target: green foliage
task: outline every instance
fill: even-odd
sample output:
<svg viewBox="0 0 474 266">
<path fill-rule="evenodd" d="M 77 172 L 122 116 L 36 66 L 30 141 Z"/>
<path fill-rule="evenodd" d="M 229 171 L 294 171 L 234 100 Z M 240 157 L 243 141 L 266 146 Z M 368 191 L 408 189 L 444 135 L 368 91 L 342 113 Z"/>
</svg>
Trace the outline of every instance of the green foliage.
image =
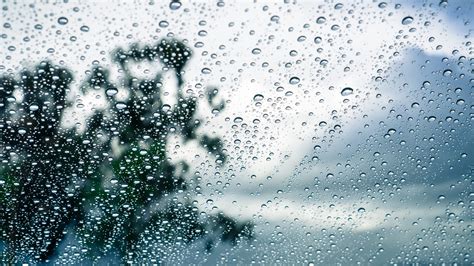
<svg viewBox="0 0 474 266">
<path fill-rule="evenodd" d="M 143 245 L 142 240 L 144 235 L 158 237 L 165 244 L 181 238 L 185 244 L 200 237 L 207 237 L 209 251 L 217 233 L 222 241 L 235 244 L 238 238 L 252 235 L 251 224 L 238 222 L 223 214 L 202 216 L 192 200 L 192 195 L 189 191 L 189 166 L 184 162 L 173 163 L 168 157 L 167 142 L 171 134 L 179 134 L 186 141 L 195 140 L 209 152 L 215 155 L 217 163 L 224 163 L 225 156 L 221 139 L 205 135 L 199 136 L 195 133 L 201 122 L 196 117 L 197 99 L 183 96 L 181 90 L 185 65 L 191 55 L 191 50 L 180 41 L 163 39 L 155 46 L 144 46 L 132 45 L 129 50 L 116 50 L 114 58 L 123 72 L 123 86 L 116 86 L 110 81 L 108 70 L 99 66 L 92 69 L 82 88 L 83 94 L 93 90 L 101 90 L 108 103 L 108 108 L 96 110 L 88 120 L 84 131 L 61 126 L 65 110 L 68 106 L 67 97 L 73 75 L 66 69 L 42 61 L 33 72 L 22 72 L 20 81 L 8 76 L 0 78 L 0 95 L 4 102 L 0 103 L 0 137 L 2 141 L 0 177 L 0 239 L 8 246 L 2 257 L 8 262 L 49 261 L 54 258 L 59 244 L 66 234 L 68 228 L 73 228 L 85 249 L 84 253 L 94 260 L 104 256 L 109 252 L 117 252 L 123 260 L 132 261 Z M 153 79 L 138 79 L 131 74 L 128 68 L 129 62 L 161 61 L 165 68 L 174 71 L 178 82 L 177 105 L 170 106 L 163 103 L 160 92 L 162 82 L 160 73 Z M 115 93 L 121 90 L 128 92 L 128 98 L 118 100 Z M 13 98 L 14 91 L 19 91 L 24 95 L 21 102 Z"/>
</svg>

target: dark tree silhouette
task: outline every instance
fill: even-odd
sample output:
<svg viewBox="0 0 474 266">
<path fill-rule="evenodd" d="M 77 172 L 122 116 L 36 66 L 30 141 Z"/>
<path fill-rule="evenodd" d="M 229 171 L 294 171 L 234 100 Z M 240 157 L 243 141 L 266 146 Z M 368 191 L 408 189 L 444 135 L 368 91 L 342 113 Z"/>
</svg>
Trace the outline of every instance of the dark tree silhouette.
<svg viewBox="0 0 474 266">
<path fill-rule="evenodd" d="M 107 108 L 97 111 L 88 119 L 84 130 L 62 127 L 64 112 L 70 104 L 66 99 L 73 77 L 70 71 L 43 61 L 32 71 L 25 71 L 20 74 L 20 80 L 8 75 L 0 78 L 0 137 L 2 142 L 0 152 L 2 162 L 0 170 L 0 239 L 7 246 L 2 256 L 9 262 L 50 261 L 56 253 L 59 244 L 67 233 L 68 228 L 73 228 L 81 243 L 87 248 L 86 255 L 92 260 L 102 257 L 109 252 L 117 252 L 124 261 L 134 261 L 145 244 L 141 240 L 145 234 L 156 236 L 166 245 L 178 238 L 186 243 L 201 237 L 207 238 L 208 251 L 218 239 L 235 244 L 242 237 L 252 238 L 252 225 L 248 222 L 238 222 L 222 213 L 214 215 L 203 216 L 193 202 L 190 186 L 197 184 L 198 177 L 189 178 L 189 165 L 185 162 L 173 163 L 168 156 L 167 143 L 171 134 L 179 134 L 186 141 L 196 141 L 216 158 L 216 164 L 223 164 L 226 158 L 220 139 L 206 135 L 199 136 L 195 133 L 201 122 L 196 116 L 197 98 L 184 97 L 181 88 L 184 82 L 184 68 L 192 53 L 184 43 L 173 39 L 164 39 L 154 46 L 133 45 L 127 50 L 119 49 L 113 53 L 115 61 L 123 72 L 122 86 L 116 86 L 110 81 L 108 69 L 98 66 L 93 68 L 81 87 L 84 94 L 94 90 L 101 90 L 108 104 Z M 175 73 L 178 83 L 176 104 L 172 106 L 163 103 L 161 96 L 162 77 L 160 72 L 152 79 L 141 79 L 134 77 L 128 67 L 131 62 L 139 63 L 144 61 L 159 62 Z M 127 99 L 117 99 L 117 93 L 123 91 L 128 94 Z M 212 104 L 217 88 L 209 93 L 208 102 Z M 224 107 L 222 102 L 213 109 L 219 112 Z M 20 102 L 13 95 L 24 95 Z"/>
</svg>

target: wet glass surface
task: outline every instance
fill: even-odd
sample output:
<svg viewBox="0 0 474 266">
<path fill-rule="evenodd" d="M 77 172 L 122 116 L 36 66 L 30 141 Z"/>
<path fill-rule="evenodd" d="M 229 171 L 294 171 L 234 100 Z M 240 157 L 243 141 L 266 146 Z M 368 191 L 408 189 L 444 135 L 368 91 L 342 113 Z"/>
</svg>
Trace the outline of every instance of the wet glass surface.
<svg viewBox="0 0 474 266">
<path fill-rule="evenodd" d="M 96 264 L 303 265 L 472 264 L 474 141 L 474 50 L 473 39 L 474 2 L 461 0 L 397 1 L 152 1 L 5 1 L 0 4 L 0 262 L 8 264 Z"/>
</svg>

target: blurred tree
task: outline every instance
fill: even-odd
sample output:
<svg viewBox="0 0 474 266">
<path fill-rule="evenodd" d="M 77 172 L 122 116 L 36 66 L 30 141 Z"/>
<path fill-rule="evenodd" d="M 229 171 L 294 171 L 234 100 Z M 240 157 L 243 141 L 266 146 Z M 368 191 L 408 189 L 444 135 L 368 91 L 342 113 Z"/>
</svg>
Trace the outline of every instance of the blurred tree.
<svg viewBox="0 0 474 266">
<path fill-rule="evenodd" d="M 74 228 L 81 244 L 86 248 L 82 252 L 92 260 L 98 260 L 109 252 L 117 252 L 125 262 L 137 261 L 141 250 L 147 247 L 142 240 L 145 235 L 157 238 L 163 246 L 170 245 L 177 240 L 186 243 L 201 237 L 207 237 L 207 250 L 211 249 L 217 234 L 220 240 L 235 244 L 242 236 L 250 238 L 252 234 L 252 224 L 235 221 L 222 213 L 215 215 L 206 215 L 200 212 L 192 198 L 190 184 L 195 185 L 199 177 L 190 178 L 189 167 L 186 162 L 173 163 L 168 156 L 167 145 L 170 135 L 179 134 L 185 142 L 195 140 L 210 153 L 216 157 L 216 164 L 225 163 L 225 156 L 220 139 L 206 135 L 199 136 L 195 133 L 201 122 L 196 117 L 197 98 L 184 97 L 182 92 L 184 68 L 192 52 L 183 42 L 172 39 L 164 39 L 154 46 L 133 45 L 126 51 L 120 49 L 114 52 L 114 60 L 118 63 L 123 74 L 122 86 L 116 86 L 110 80 L 108 70 L 99 66 L 92 69 L 82 88 L 84 93 L 101 90 L 108 104 L 107 108 L 98 110 L 88 119 L 84 130 L 62 127 L 64 111 L 68 106 L 67 93 L 73 79 L 70 71 L 46 62 L 40 63 L 33 72 L 24 71 L 19 81 L 8 75 L 0 78 L 0 136 L 2 143 L 0 151 L 2 162 L 0 172 L 0 240 L 4 241 L 7 248 L 3 255 L 7 262 L 48 261 L 52 259 L 68 228 Z M 151 79 L 140 79 L 133 76 L 129 68 L 129 63 L 139 63 L 145 61 L 160 62 L 168 69 L 173 70 L 178 81 L 176 105 L 172 106 L 164 103 L 161 96 L 162 82 L 161 72 Z M 214 89 L 208 98 L 210 105 L 218 89 Z M 129 95 L 123 99 L 117 99 L 119 91 Z M 24 95 L 22 100 L 15 99 L 14 95 Z M 214 109 L 220 111 L 224 107 L 222 103 Z"/>
</svg>

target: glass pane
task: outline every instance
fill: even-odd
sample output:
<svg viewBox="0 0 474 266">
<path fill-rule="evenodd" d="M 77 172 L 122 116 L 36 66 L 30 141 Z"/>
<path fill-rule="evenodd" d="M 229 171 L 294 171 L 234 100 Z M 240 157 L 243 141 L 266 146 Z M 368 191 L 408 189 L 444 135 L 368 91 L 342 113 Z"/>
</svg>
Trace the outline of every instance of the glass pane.
<svg viewBox="0 0 474 266">
<path fill-rule="evenodd" d="M 90 1 L 66 0 L 62 1 L 5 1 L 1 2 L 0 39 L 0 261 L 7 264 L 33 263 L 62 264 L 223 264 L 342 265 L 430 264 L 472 265 L 474 114 L 473 2 L 468 0 L 394 1 L 223 1 Z"/>
</svg>

